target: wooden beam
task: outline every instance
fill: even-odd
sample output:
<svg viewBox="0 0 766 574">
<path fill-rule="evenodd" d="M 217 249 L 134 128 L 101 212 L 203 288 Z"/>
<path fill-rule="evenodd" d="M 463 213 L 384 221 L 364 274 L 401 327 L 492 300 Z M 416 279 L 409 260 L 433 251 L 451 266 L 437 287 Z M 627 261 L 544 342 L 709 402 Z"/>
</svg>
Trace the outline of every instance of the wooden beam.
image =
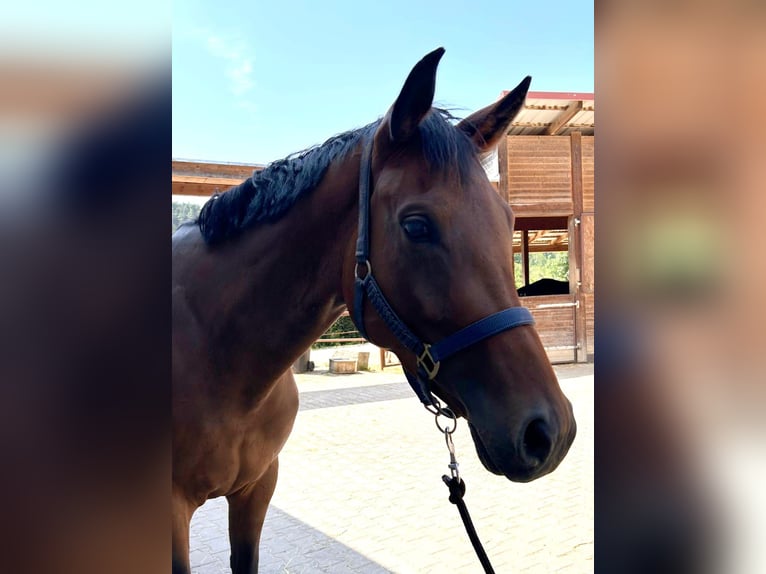
<svg viewBox="0 0 766 574">
<path fill-rule="evenodd" d="M 512 197 L 510 204 L 513 211 L 518 217 L 530 218 L 535 217 L 543 218 L 558 217 L 562 217 L 566 220 L 572 213 L 572 209 L 571 200 L 563 201 L 558 201 L 546 200 L 545 203 L 515 203 Z"/>
<path fill-rule="evenodd" d="M 578 223 L 583 213 L 583 189 L 582 166 L 582 153 L 581 134 L 577 132 L 570 133 L 571 149 L 572 191 L 573 214 Z M 579 222 L 573 242 L 575 249 L 575 257 L 579 267 L 582 261 L 582 257 L 580 241 Z"/>
<path fill-rule="evenodd" d="M 528 251 L 530 253 L 538 253 L 561 252 L 567 252 L 569 246 L 563 245 L 530 245 Z M 518 245 L 514 247 L 514 253 L 521 253 L 521 247 L 522 246 Z"/>
<path fill-rule="evenodd" d="M 514 230 L 552 230 L 556 229 L 565 230 L 568 228 L 568 216 L 556 216 L 554 217 L 518 217 L 515 219 Z"/>
<path fill-rule="evenodd" d="M 545 135 L 556 135 L 566 124 L 570 120 L 579 112 L 583 109 L 583 100 L 572 102 L 566 109 L 558 115 L 546 130 Z"/>
<path fill-rule="evenodd" d="M 574 213 L 570 225 L 570 258 L 570 292 L 574 294 L 575 300 L 578 304 L 575 310 L 575 339 L 578 346 L 576 353 L 576 362 L 587 362 L 587 344 L 586 317 L 581 278 L 582 268 L 582 244 L 581 221 L 583 210 L 582 146 L 581 133 L 577 132 L 570 133 L 571 151 L 572 191 L 573 209 Z"/>
<path fill-rule="evenodd" d="M 221 163 L 187 160 L 172 160 L 172 171 L 173 175 L 190 175 L 237 178 L 241 181 L 251 176 L 253 172 L 262 170 L 264 166 L 260 164 Z"/>
<path fill-rule="evenodd" d="M 210 185 L 222 187 L 230 187 L 240 184 L 246 178 L 218 177 L 204 176 L 180 174 L 172 174 L 172 183 L 185 184 L 197 184 Z"/>
<path fill-rule="evenodd" d="M 221 193 L 226 191 L 231 186 L 225 185 L 225 186 L 205 184 L 203 183 L 189 183 L 173 182 L 171 187 L 173 195 L 187 195 L 194 196 L 209 197 L 216 193 Z"/>
<path fill-rule="evenodd" d="M 251 176 L 254 171 L 260 171 L 264 166 L 253 164 L 219 163 L 184 160 L 172 160 L 172 194 L 209 197 L 216 193 L 222 193 L 234 186 L 238 185 Z"/>
<path fill-rule="evenodd" d="M 590 105 L 593 102 L 595 97 L 595 93 L 575 92 L 561 92 L 539 91 L 529 91 L 527 94 L 527 100 L 532 101 L 538 99 L 579 100 L 588 101 Z M 504 90 L 503 95 L 507 94 L 509 92 Z"/>
</svg>

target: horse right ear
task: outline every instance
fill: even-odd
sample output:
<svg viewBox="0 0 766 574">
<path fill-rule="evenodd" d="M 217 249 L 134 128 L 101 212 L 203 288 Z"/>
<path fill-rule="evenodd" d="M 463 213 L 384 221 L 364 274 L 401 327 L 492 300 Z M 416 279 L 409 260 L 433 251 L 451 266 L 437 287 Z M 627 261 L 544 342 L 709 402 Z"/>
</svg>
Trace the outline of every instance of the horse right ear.
<svg viewBox="0 0 766 574">
<path fill-rule="evenodd" d="M 525 100 L 531 81 L 531 76 L 526 76 L 517 87 L 495 103 L 478 111 L 461 121 L 456 127 L 461 130 L 472 139 L 481 153 L 487 152 L 493 149 L 506 133 L 513 119 L 523 108 Z"/>
<path fill-rule="evenodd" d="M 445 50 L 440 47 L 423 57 L 413 68 L 408 76 L 398 97 L 379 127 L 379 132 L 387 133 L 389 141 L 393 143 L 402 143 L 408 141 L 415 133 L 419 124 L 432 107 L 435 90 L 436 73 L 439 62 Z"/>
</svg>

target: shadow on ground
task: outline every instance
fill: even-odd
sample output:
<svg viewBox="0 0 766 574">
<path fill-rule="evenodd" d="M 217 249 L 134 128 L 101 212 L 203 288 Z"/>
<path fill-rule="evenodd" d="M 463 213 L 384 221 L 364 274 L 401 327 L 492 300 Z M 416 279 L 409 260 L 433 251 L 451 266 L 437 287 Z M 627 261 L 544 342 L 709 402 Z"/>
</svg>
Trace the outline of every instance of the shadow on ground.
<svg viewBox="0 0 766 574">
<path fill-rule="evenodd" d="M 260 566 L 259 571 L 263 574 L 301 574 L 316 573 L 349 574 L 355 573 L 374 574 L 390 574 L 389 570 L 331 537 L 272 505 L 269 509 L 262 534 Z M 225 498 L 211 499 L 196 512 L 192 520 L 191 533 L 193 550 L 191 554 L 192 570 L 193 574 L 229 574 L 229 549 L 225 526 L 227 522 L 227 506 Z"/>
</svg>

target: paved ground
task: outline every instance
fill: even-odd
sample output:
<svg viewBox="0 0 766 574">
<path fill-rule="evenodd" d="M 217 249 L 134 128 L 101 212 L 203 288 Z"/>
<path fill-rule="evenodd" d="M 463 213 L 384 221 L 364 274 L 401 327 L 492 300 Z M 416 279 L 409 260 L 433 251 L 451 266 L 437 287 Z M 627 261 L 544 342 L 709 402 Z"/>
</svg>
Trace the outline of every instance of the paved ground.
<svg viewBox="0 0 766 574">
<path fill-rule="evenodd" d="M 459 572 L 482 572 L 455 509 L 447 500 L 448 492 L 440 477 L 446 470 L 448 457 L 443 439 L 396 367 L 382 372 L 348 375 L 310 374 L 297 376 L 302 406 L 291 437 L 280 457 L 280 478 L 265 525 L 261 545 L 261 573 L 311 573 L 349 574 Z M 593 365 L 563 365 L 556 368 L 565 393 L 573 402 L 579 433 L 567 458 L 554 473 L 529 484 L 515 484 L 487 472 L 478 460 L 464 421 L 454 436 L 460 468 L 467 485 L 466 501 L 478 532 L 497 573 L 588 573 L 593 572 Z M 209 501 L 194 515 L 191 529 L 192 571 L 199 574 L 229 573 L 226 502 L 221 498 Z M 318 355 L 315 361 L 320 369 L 325 357 Z"/>
</svg>

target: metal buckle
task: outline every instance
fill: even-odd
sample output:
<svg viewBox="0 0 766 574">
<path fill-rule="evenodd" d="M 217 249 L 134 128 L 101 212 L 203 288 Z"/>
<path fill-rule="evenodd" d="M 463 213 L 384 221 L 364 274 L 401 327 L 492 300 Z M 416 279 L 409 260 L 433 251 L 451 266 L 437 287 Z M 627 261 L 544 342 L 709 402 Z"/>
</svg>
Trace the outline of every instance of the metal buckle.
<svg viewBox="0 0 766 574">
<path fill-rule="evenodd" d="M 364 280 L 365 279 L 372 274 L 371 264 L 369 260 L 365 259 L 363 263 L 366 265 L 367 270 L 363 278 L 359 274 L 360 263 L 356 261 L 354 272 L 356 278 L 360 280 Z"/>
<path fill-rule="evenodd" d="M 440 362 L 434 360 L 430 352 L 431 345 L 424 343 L 424 351 L 417 359 L 418 366 L 424 370 L 428 376 L 429 380 L 433 380 L 436 376 L 440 367 Z"/>
</svg>

